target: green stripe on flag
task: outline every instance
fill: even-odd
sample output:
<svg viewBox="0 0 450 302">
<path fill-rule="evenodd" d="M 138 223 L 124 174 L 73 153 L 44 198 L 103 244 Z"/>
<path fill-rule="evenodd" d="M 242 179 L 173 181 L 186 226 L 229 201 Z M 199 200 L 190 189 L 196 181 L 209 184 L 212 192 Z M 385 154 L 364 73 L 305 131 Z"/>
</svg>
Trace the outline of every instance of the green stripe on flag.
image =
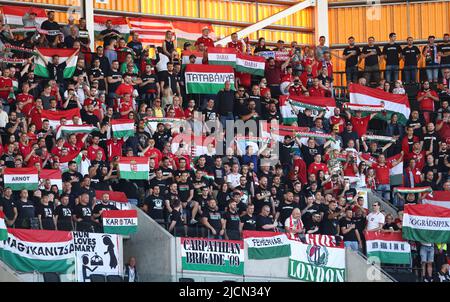
<svg viewBox="0 0 450 302">
<path fill-rule="evenodd" d="M 38 188 L 38 183 L 5 183 L 5 186 L 10 187 L 13 191 L 22 190 L 37 190 Z"/>
<path fill-rule="evenodd" d="M 114 234 L 127 235 L 138 232 L 137 231 L 137 226 L 104 226 L 104 231 L 105 233 Z"/>
<path fill-rule="evenodd" d="M 77 66 L 73 66 L 71 67 L 67 67 L 65 68 L 63 73 L 63 77 L 67 79 L 68 78 L 72 78 L 73 75 L 75 71 L 76 67 Z"/>
<path fill-rule="evenodd" d="M 369 252 L 367 253 L 367 257 L 377 257 L 379 258 L 381 263 L 390 264 L 410 264 L 410 254 L 408 253 L 390 252 L 376 251 L 372 251 L 374 252 Z"/>
<path fill-rule="evenodd" d="M 412 240 L 421 242 L 438 243 L 443 243 L 450 242 L 450 232 L 446 231 L 441 231 L 422 229 L 414 229 L 408 226 L 403 226 L 402 231 L 402 235 L 404 239 Z"/>
<path fill-rule="evenodd" d="M 187 83 L 186 85 L 188 94 L 216 94 L 225 87 L 222 83 L 218 84 L 208 83 Z M 229 84 L 231 84 L 231 90 L 235 90 L 234 87 L 234 82 Z"/>
<path fill-rule="evenodd" d="M 215 265 L 211 264 L 195 264 L 187 263 L 186 258 L 187 257 L 183 257 L 182 260 L 182 269 L 184 270 L 203 271 L 211 271 L 216 272 L 229 273 L 239 275 L 243 275 L 244 271 L 244 265 L 243 261 L 239 266 L 231 266 L 229 262 L 229 260 L 224 260 L 224 265 L 218 265 L 220 264 Z"/>
<path fill-rule="evenodd" d="M 274 258 L 287 257 L 291 255 L 291 247 L 288 243 L 287 245 L 278 246 L 274 246 L 262 248 L 248 248 L 248 259 L 269 259 Z"/>
<path fill-rule="evenodd" d="M 49 73 L 47 68 L 44 62 L 39 57 L 37 64 L 36 62 L 34 71 L 35 75 L 41 77 L 45 78 L 49 78 Z M 43 65 L 39 64 L 41 63 L 45 65 Z"/>
<path fill-rule="evenodd" d="M 29 259 L 31 258 L 22 257 L 10 251 L 0 249 L 0 257 L 3 261 L 16 270 L 22 272 L 30 272 L 37 271 L 41 273 L 47 272 L 51 272 L 66 273 L 74 264 L 74 259 L 52 260 L 51 261 L 47 260 Z"/>
<path fill-rule="evenodd" d="M 245 67 L 241 65 L 237 65 L 236 67 L 236 71 L 243 73 L 247 73 L 259 76 L 264 76 L 265 72 L 265 70 L 263 69 L 258 69 Z"/>
<path fill-rule="evenodd" d="M 8 236 L 8 234 L 7 229 L 0 229 L 0 241 L 7 240 Z"/>
<path fill-rule="evenodd" d="M 113 131 L 113 136 L 117 138 L 129 137 L 134 136 L 134 132 L 135 133 L 133 129 L 131 129 L 129 130 Z"/>
<path fill-rule="evenodd" d="M 214 60 L 208 60 L 208 64 L 213 65 L 226 65 L 234 67 L 236 66 L 236 62 L 234 61 L 224 61 L 216 60 L 218 61 Z"/>
<path fill-rule="evenodd" d="M 141 171 L 137 172 L 129 171 L 120 171 L 120 178 L 124 179 L 137 180 L 148 180 L 149 174 L 149 172 L 147 171 Z"/>
</svg>

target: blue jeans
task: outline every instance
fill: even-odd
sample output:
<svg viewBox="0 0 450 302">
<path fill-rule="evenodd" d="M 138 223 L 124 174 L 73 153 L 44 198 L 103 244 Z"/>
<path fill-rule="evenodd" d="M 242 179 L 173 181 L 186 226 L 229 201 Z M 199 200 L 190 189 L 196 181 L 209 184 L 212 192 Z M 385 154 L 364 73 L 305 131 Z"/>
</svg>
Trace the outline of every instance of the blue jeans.
<svg viewBox="0 0 450 302">
<path fill-rule="evenodd" d="M 399 73 L 399 69 L 398 65 L 387 65 L 386 68 L 385 74 L 385 78 L 387 82 L 393 82 L 398 80 Z"/>
<path fill-rule="evenodd" d="M 358 67 L 356 66 L 351 66 L 346 68 L 346 76 L 347 84 L 350 82 L 356 83 L 358 79 Z"/>
<path fill-rule="evenodd" d="M 379 184 L 377 187 L 377 191 L 379 191 L 379 192 L 385 200 L 390 200 L 390 185 L 388 184 Z"/>
<path fill-rule="evenodd" d="M 439 69 L 439 65 L 435 63 L 433 63 L 426 66 L 426 72 L 428 81 L 432 81 L 437 82 L 438 80 Z"/>
<path fill-rule="evenodd" d="M 344 241 L 344 244 L 345 248 L 348 248 L 356 252 L 360 251 L 359 250 L 359 246 L 357 241 Z"/>
<path fill-rule="evenodd" d="M 234 117 L 232 112 L 230 113 L 229 113 L 225 115 L 221 115 L 220 117 L 220 121 L 222 125 L 222 128 L 225 129 L 226 125 L 226 121 L 229 120 L 234 121 Z"/>
<path fill-rule="evenodd" d="M 415 83 L 417 80 L 417 66 L 405 66 L 403 71 L 404 81 L 406 83 Z"/>
</svg>

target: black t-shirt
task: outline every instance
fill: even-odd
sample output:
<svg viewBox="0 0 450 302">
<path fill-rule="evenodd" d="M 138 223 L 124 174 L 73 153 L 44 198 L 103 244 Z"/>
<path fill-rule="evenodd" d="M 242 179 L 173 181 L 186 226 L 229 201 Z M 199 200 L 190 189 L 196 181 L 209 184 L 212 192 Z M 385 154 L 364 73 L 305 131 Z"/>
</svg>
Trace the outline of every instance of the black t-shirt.
<svg viewBox="0 0 450 302">
<path fill-rule="evenodd" d="M 108 74 L 108 77 L 111 77 L 113 80 L 122 79 L 122 75 L 120 71 L 119 70 L 117 71 L 110 70 Z M 118 82 L 112 83 L 108 83 L 108 92 L 110 93 L 114 93 L 117 89 L 121 83 L 119 80 Z"/>
<path fill-rule="evenodd" d="M 215 229 L 218 234 L 222 228 L 221 221 L 222 217 L 219 211 L 213 210 L 209 209 L 211 208 L 208 208 L 204 209 L 202 217 L 204 217 L 208 219 L 208 223 Z"/>
<path fill-rule="evenodd" d="M 181 202 L 187 202 L 187 198 L 188 199 L 190 194 L 190 190 L 194 190 L 194 188 L 191 182 L 189 181 L 185 182 L 178 182 L 178 190 L 179 198 Z"/>
<path fill-rule="evenodd" d="M 422 174 L 425 176 L 428 172 L 432 171 L 434 175 L 433 181 L 436 181 L 438 177 L 438 173 L 440 172 L 440 167 L 439 167 L 436 165 L 430 166 L 426 164 L 422 170 Z"/>
<path fill-rule="evenodd" d="M 357 241 L 356 233 L 355 229 L 353 229 L 347 233 L 343 235 L 344 241 Z M 341 219 L 339 223 L 339 227 L 342 228 L 342 227 L 349 228 L 354 223 L 356 228 L 356 225 L 353 219 L 349 220 L 345 217 Z M 341 233 L 342 235 L 342 232 Z"/>
<path fill-rule="evenodd" d="M 166 130 L 165 129 L 162 133 L 158 131 L 153 134 L 153 138 L 155 141 L 155 148 L 160 149 L 158 150 L 163 150 L 164 144 L 170 140 L 171 136 L 171 135 L 170 131 Z"/>
<path fill-rule="evenodd" d="M 239 231 L 240 219 L 239 215 L 236 211 L 236 213 L 233 213 L 229 211 L 225 212 L 224 215 L 223 219 L 227 220 L 226 221 L 226 230 L 229 231 Z"/>
<path fill-rule="evenodd" d="M 436 132 L 430 133 L 429 134 L 428 132 L 423 135 L 423 149 L 424 151 L 428 151 L 432 143 L 433 145 L 433 155 L 436 157 L 435 155 L 437 155 L 439 150 L 439 141 L 440 141 L 439 137 Z"/>
<path fill-rule="evenodd" d="M 424 117 L 418 116 L 420 117 L 416 120 L 408 119 L 406 126 L 409 127 L 413 127 L 417 125 L 420 125 L 420 128 L 414 129 L 414 130 L 413 134 L 421 139 L 423 135 L 422 128 L 424 125 L 425 127 L 425 120 L 422 118 Z"/>
<path fill-rule="evenodd" d="M 418 63 L 417 56 L 420 55 L 420 51 L 418 47 L 416 46 L 408 47 L 407 45 L 402 51 L 402 55 L 404 56 L 405 66 L 413 66 L 417 67 L 417 61 Z"/>
<path fill-rule="evenodd" d="M 372 66 L 377 65 L 379 61 L 379 57 L 382 53 L 379 47 L 374 45 L 375 46 L 371 46 L 367 45 L 363 47 L 362 52 L 364 54 L 372 53 L 376 53 L 378 55 L 373 55 L 366 58 L 365 59 L 365 66 Z"/>
<path fill-rule="evenodd" d="M 262 208 L 267 205 L 269 206 L 271 211 L 272 211 L 272 206 L 270 197 L 266 197 L 262 199 L 258 200 L 256 196 L 259 194 L 264 195 L 265 195 L 271 192 L 267 189 L 269 188 L 264 189 L 259 186 L 255 188 L 255 197 L 254 199 L 255 213 L 260 213 Z"/>
<path fill-rule="evenodd" d="M 153 92 L 154 94 L 157 90 L 157 84 L 159 80 L 158 79 L 157 75 L 153 74 L 145 74 L 141 76 L 142 81 L 145 82 L 150 81 L 150 82 L 140 87 L 140 93 L 142 94 L 149 93 Z"/>
<path fill-rule="evenodd" d="M 300 149 L 301 151 L 302 156 L 307 166 L 308 167 L 313 161 L 314 163 L 314 156 L 317 154 L 322 154 L 323 152 L 323 148 L 320 146 L 312 148 L 310 148 L 306 145 L 302 145 Z"/>
<path fill-rule="evenodd" d="M 446 173 L 448 173 L 449 169 L 449 168 L 445 166 L 445 158 L 449 158 L 448 157 L 450 153 L 450 150 L 446 150 L 448 151 L 440 151 L 438 154 L 438 167 L 440 168 L 439 172 Z"/>
<path fill-rule="evenodd" d="M 358 134 L 355 131 L 349 132 L 345 130 L 341 135 L 342 140 L 344 148 L 348 147 L 348 143 L 350 140 L 354 140 L 356 142 L 359 138 Z"/>
<path fill-rule="evenodd" d="M 344 196 L 344 197 L 346 200 L 346 202 L 351 202 L 354 198 L 356 196 L 357 192 L 355 188 L 350 188 L 349 190 L 345 191 Z"/>
<path fill-rule="evenodd" d="M 92 68 L 90 71 L 90 75 L 91 75 L 96 78 L 103 76 L 105 78 L 103 79 L 99 79 L 98 82 L 98 90 L 103 91 L 107 90 L 106 89 L 105 79 L 106 75 L 104 71 L 102 69 L 98 68 Z"/>
<path fill-rule="evenodd" d="M 8 199 L 4 197 L 0 198 L 0 206 L 4 207 L 3 208 L 3 211 L 5 215 L 5 216 L 8 220 L 12 220 L 14 217 L 14 208 L 16 207 L 13 199 Z"/>
<path fill-rule="evenodd" d="M 160 193 L 162 194 L 166 194 L 166 192 L 168 189 L 167 180 L 161 179 L 157 179 L 155 176 L 150 182 L 150 188 L 154 189 L 154 186 L 158 186 L 160 189 Z"/>
<path fill-rule="evenodd" d="M 316 231 L 312 232 L 309 233 L 312 234 L 320 234 L 320 222 L 316 222 L 311 219 L 306 219 L 308 220 L 304 220 L 304 226 L 306 234 L 309 231 L 313 230 L 317 227 Z M 303 218 L 302 219 L 303 221 Z"/>
<path fill-rule="evenodd" d="M 212 121 L 216 121 L 218 119 L 217 114 L 214 110 L 215 109 L 211 109 L 205 108 L 202 113 L 204 116 L 205 114 L 205 122 Z"/>
<path fill-rule="evenodd" d="M 446 42 L 448 43 L 443 43 L 438 46 L 438 51 L 443 53 L 445 55 L 449 55 L 450 53 L 450 42 Z M 446 56 L 448 57 L 441 57 L 441 65 L 449 65 L 450 63 L 450 56 Z"/>
<path fill-rule="evenodd" d="M 395 223 L 389 223 L 391 224 L 386 223 L 382 228 L 382 229 L 387 230 L 389 230 L 391 228 L 395 231 L 396 231 L 400 230 L 397 224 Z"/>
<path fill-rule="evenodd" d="M 143 49 L 143 47 L 142 43 L 138 41 L 138 42 L 131 41 L 126 45 L 130 48 L 133 49 L 133 50 L 137 57 L 140 57 Z"/>
<path fill-rule="evenodd" d="M 148 208 L 148 213 L 150 217 L 156 220 L 157 219 L 161 220 L 165 217 L 163 216 L 164 208 L 164 201 L 162 196 L 149 195 L 145 200 L 144 203 Z"/>
<path fill-rule="evenodd" d="M 96 204 L 93 209 L 92 212 L 92 214 L 99 214 L 100 212 L 100 211 L 104 210 L 108 211 L 109 210 L 117 210 L 119 209 L 115 207 L 113 203 L 104 204 L 100 202 L 101 203 Z M 97 219 L 102 223 L 102 216 L 99 216 Z"/>
<path fill-rule="evenodd" d="M 91 222 L 92 211 L 90 207 L 87 205 L 85 205 L 79 204 L 75 206 L 73 213 L 75 215 L 77 219 L 81 218 L 83 221 L 84 222 Z"/>
<path fill-rule="evenodd" d="M 9 168 L 15 168 L 15 158 L 14 154 L 12 155 L 8 155 L 10 154 L 4 153 L 0 158 L 3 162 L 4 161 L 5 166 Z"/>
<path fill-rule="evenodd" d="M 64 81 L 64 71 L 67 65 L 66 62 L 64 62 L 57 65 L 52 64 L 54 63 L 49 63 L 48 62 L 47 67 L 49 74 L 49 79 L 53 79 L 58 83 L 63 83 Z"/>
<path fill-rule="evenodd" d="M 18 213 L 17 222 L 20 226 L 22 222 L 27 220 L 28 219 L 36 217 L 36 210 L 34 204 L 30 201 L 24 202 L 20 200 L 19 200 L 15 203 Z"/>
<path fill-rule="evenodd" d="M 50 230 L 54 230 L 55 228 L 53 217 L 54 217 L 54 210 L 52 205 L 48 204 L 49 205 L 44 205 L 40 203 L 36 206 L 36 215 L 41 215 L 42 227 L 43 229 Z"/>
<path fill-rule="evenodd" d="M 344 49 L 343 54 L 344 55 L 346 56 L 352 53 L 355 53 L 356 55 L 349 57 L 346 61 L 346 67 L 352 67 L 358 65 L 358 59 L 361 53 L 360 48 L 355 46 L 356 47 L 351 48 L 348 46 Z"/>
<path fill-rule="evenodd" d="M 69 205 L 65 206 L 61 204 L 60 205 L 56 207 L 54 214 L 56 216 L 58 216 L 58 223 L 59 221 L 70 222 L 72 219 L 72 211 Z"/>
<path fill-rule="evenodd" d="M 243 224 L 243 230 L 248 230 L 252 231 L 256 230 L 256 222 L 255 215 L 251 216 L 250 216 L 247 214 L 241 217 L 241 221 Z"/>
<path fill-rule="evenodd" d="M 283 226 L 287 218 L 289 218 L 295 208 L 299 208 L 299 205 L 293 202 L 291 203 L 287 203 L 286 201 L 282 201 L 277 208 L 277 212 L 279 212 L 280 213 L 278 221 L 280 221 Z"/>
<path fill-rule="evenodd" d="M 105 34 L 115 33 L 115 35 L 108 35 L 108 36 L 103 38 L 104 43 L 103 44 L 104 46 L 108 46 L 109 45 L 111 40 L 117 38 L 120 34 L 117 30 L 113 29 L 105 29 L 101 31 L 100 34 L 102 36 L 107 35 Z"/>
<path fill-rule="evenodd" d="M 383 49 L 383 55 L 385 55 L 387 56 L 386 61 L 386 65 L 399 65 L 399 54 L 403 53 L 402 52 L 402 50 L 401 46 L 396 43 L 390 44 L 389 43 L 385 45 Z"/>
<path fill-rule="evenodd" d="M 261 216 L 263 215 L 258 215 L 256 218 L 256 230 L 259 231 L 269 231 L 271 230 L 266 230 L 262 228 L 265 225 L 271 225 L 274 223 L 272 218 L 267 216 L 268 217 Z"/>
<path fill-rule="evenodd" d="M 170 73 L 166 70 L 161 72 L 159 79 L 160 82 L 164 81 L 164 85 L 168 84 L 172 91 L 175 95 L 177 92 L 177 83 L 178 83 L 176 74 L 175 73 L 175 72 Z M 161 87 L 161 89 L 164 89 L 164 87 Z"/>
<path fill-rule="evenodd" d="M 85 124 L 96 126 L 98 125 L 100 121 L 99 121 L 98 117 L 94 114 L 88 114 L 83 108 L 80 113 L 82 120 Z"/>
<path fill-rule="evenodd" d="M 360 236 L 363 237 L 364 235 L 364 231 L 366 224 L 367 220 L 363 217 L 358 217 L 360 218 L 355 217 L 351 220 L 355 223 L 356 228 L 359 232 Z"/>
<path fill-rule="evenodd" d="M 170 216 L 170 220 L 171 222 L 174 221 L 176 222 L 175 227 L 176 230 L 182 230 L 183 226 L 183 222 L 182 219 L 181 214 L 178 210 L 174 209 L 171 213 Z"/>
<path fill-rule="evenodd" d="M 324 211 L 321 228 L 321 234 L 326 235 L 337 235 L 338 229 L 337 230 L 338 224 L 338 219 L 334 218 L 335 219 L 329 219 L 328 216 L 328 211 Z M 337 210 L 334 211 L 337 212 Z"/>
<path fill-rule="evenodd" d="M 37 136 L 37 138 L 44 137 L 44 135 L 45 137 L 45 143 L 48 150 L 52 150 L 52 149 L 54 145 L 53 141 L 55 138 L 54 134 L 53 133 L 49 133 L 49 135 L 46 130 L 40 129 L 42 130 L 40 130 L 36 132 Z M 47 134 L 46 136 L 45 135 Z"/>
<path fill-rule="evenodd" d="M 286 145 L 287 144 L 282 143 L 278 145 L 279 147 L 279 155 L 280 161 L 282 164 L 286 164 L 291 163 L 292 159 L 292 149 L 295 144 L 295 143 L 293 140 L 291 143 Z"/>
</svg>

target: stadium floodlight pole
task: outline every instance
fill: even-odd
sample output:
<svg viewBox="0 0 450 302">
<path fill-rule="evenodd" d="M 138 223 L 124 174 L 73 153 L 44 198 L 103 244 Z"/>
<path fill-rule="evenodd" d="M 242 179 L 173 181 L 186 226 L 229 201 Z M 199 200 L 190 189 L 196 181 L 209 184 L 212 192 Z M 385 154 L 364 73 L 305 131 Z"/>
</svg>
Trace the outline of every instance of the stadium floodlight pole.
<svg viewBox="0 0 450 302">
<path fill-rule="evenodd" d="M 246 37 L 250 34 L 262 29 L 278 21 L 299 11 L 312 6 L 316 5 L 316 1 L 324 1 L 328 2 L 328 0 L 305 0 L 305 1 L 295 4 L 288 8 L 267 18 L 262 20 L 243 29 L 237 32 L 238 38 L 240 39 Z M 215 45 L 225 45 L 231 41 L 231 36 L 228 36 L 216 42 Z M 328 22 L 326 22 L 326 26 L 328 26 Z"/>
<path fill-rule="evenodd" d="M 86 27 L 88 31 L 90 39 L 90 45 L 91 50 L 95 50 L 95 46 L 94 31 L 94 0 L 81 0 L 80 2 L 82 15 L 86 20 Z"/>
</svg>

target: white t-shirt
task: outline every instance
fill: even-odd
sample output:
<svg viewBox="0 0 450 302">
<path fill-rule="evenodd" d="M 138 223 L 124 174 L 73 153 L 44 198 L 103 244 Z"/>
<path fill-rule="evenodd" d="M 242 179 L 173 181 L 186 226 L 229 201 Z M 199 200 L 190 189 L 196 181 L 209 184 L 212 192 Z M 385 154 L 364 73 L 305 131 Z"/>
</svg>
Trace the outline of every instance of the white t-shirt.
<svg viewBox="0 0 450 302">
<path fill-rule="evenodd" d="M 159 60 L 157 64 L 156 63 L 156 68 L 158 72 L 165 71 L 167 70 L 167 64 L 170 60 L 169 59 L 166 55 L 160 53 L 159 56 L 160 59 Z"/>
<path fill-rule="evenodd" d="M 233 174 L 235 173 L 231 173 L 227 175 L 227 182 L 234 188 L 240 185 L 240 177 L 243 176 L 239 173 Z"/>
<path fill-rule="evenodd" d="M 371 212 L 367 217 L 367 230 L 369 231 L 378 228 L 380 223 L 383 224 L 385 223 L 385 216 L 381 212 L 377 213 L 375 213 Z"/>
</svg>

